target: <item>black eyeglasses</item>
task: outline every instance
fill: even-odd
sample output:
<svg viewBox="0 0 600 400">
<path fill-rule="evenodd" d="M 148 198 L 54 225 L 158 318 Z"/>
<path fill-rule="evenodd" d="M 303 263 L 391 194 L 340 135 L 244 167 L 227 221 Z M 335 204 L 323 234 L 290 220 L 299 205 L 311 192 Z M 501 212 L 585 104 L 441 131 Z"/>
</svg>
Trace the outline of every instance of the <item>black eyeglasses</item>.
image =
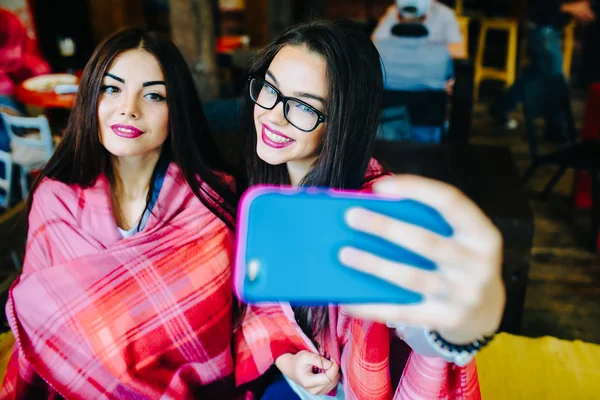
<svg viewBox="0 0 600 400">
<path fill-rule="evenodd" d="M 307 103 L 295 98 L 283 96 L 279 90 L 264 80 L 254 76 L 249 76 L 249 95 L 251 100 L 256 104 L 264 109 L 271 110 L 276 107 L 279 102 L 283 103 L 284 116 L 287 121 L 296 128 L 305 132 L 310 132 L 316 129 L 320 123 L 326 121 L 326 115 Z"/>
</svg>

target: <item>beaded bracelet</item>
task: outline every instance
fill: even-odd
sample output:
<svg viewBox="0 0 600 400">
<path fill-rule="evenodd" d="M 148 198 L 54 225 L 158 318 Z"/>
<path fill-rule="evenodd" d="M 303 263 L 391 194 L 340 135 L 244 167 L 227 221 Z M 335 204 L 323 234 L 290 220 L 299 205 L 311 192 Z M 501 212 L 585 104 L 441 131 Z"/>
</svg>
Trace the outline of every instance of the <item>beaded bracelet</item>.
<svg viewBox="0 0 600 400">
<path fill-rule="evenodd" d="M 480 351 L 484 347 L 490 343 L 493 338 L 494 338 L 495 334 L 487 336 L 479 336 L 476 340 L 471 343 L 464 345 L 458 345 L 451 343 L 447 341 L 443 338 L 438 333 L 434 331 L 429 332 L 430 337 L 436 345 L 443 349 L 452 353 L 461 353 L 465 352 L 470 353 L 474 353 Z"/>
</svg>

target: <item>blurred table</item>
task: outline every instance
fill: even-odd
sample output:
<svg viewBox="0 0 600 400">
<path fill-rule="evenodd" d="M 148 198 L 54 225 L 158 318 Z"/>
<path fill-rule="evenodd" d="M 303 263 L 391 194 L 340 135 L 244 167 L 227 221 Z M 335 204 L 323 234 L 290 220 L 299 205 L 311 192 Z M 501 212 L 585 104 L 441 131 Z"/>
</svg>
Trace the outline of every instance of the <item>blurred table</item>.
<svg viewBox="0 0 600 400">
<path fill-rule="evenodd" d="M 23 82 L 17 87 L 16 94 L 17 100 L 26 105 L 44 108 L 49 108 L 68 109 L 72 108 L 75 102 L 76 94 L 57 94 L 54 92 L 43 92 L 30 90 L 24 87 Z"/>
<path fill-rule="evenodd" d="M 42 108 L 49 121 L 52 131 L 60 136 L 60 134 L 66 126 L 69 114 L 75 103 L 76 97 L 76 93 L 57 94 L 51 85 L 46 84 L 46 86 L 42 85 L 43 90 L 35 90 L 36 85 L 28 84 L 32 81 L 47 78 L 48 80 L 57 79 L 56 77 L 65 76 L 72 80 L 64 83 L 76 83 L 78 80 L 77 75 L 67 74 L 49 74 L 31 78 L 21 83 L 17 88 L 15 95 L 17 100 L 26 106 L 30 106 Z M 57 81 L 59 84 L 64 82 Z"/>
</svg>

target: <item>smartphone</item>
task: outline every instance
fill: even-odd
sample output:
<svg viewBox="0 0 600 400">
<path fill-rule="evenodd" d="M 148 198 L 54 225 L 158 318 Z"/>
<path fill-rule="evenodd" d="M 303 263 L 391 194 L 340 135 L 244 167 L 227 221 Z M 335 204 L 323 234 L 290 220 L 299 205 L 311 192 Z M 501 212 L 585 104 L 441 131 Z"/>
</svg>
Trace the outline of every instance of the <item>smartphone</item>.
<svg viewBox="0 0 600 400">
<path fill-rule="evenodd" d="M 433 271 L 437 267 L 432 261 L 378 237 L 353 230 L 345 223 L 345 214 L 351 207 L 360 207 L 420 226 L 446 237 L 452 236 L 452 228 L 435 209 L 413 200 L 393 199 L 366 193 L 309 188 L 293 188 L 258 186 L 248 190 L 244 195 L 239 206 L 234 277 L 234 289 L 238 298 L 247 303 L 274 302 L 288 302 L 294 305 L 312 305 L 367 303 L 387 303 L 408 304 L 420 302 L 422 298 L 419 294 L 402 288 L 368 274 L 343 266 L 338 259 L 339 250 L 346 246 L 352 246 L 390 260 Z"/>
</svg>

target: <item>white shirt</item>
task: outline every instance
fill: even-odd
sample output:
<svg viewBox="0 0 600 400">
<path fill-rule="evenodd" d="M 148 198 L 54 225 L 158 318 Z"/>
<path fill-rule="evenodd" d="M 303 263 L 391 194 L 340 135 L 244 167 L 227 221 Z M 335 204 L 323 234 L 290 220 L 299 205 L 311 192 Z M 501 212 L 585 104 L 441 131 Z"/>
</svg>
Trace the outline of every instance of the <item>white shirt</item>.
<svg viewBox="0 0 600 400">
<path fill-rule="evenodd" d="M 464 42 L 462 35 L 454 10 L 436 1 L 432 1 L 424 22 L 429 32 L 427 39 L 433 43 L 446 45 Z M 392 37 L 391 30 L 394 25 L 398 23 L 398 10 L 396 6 L 391 6 L 387 11 L 374 31 L 372 35 L 373 40 L 384 39 Z"/>
</svg>

